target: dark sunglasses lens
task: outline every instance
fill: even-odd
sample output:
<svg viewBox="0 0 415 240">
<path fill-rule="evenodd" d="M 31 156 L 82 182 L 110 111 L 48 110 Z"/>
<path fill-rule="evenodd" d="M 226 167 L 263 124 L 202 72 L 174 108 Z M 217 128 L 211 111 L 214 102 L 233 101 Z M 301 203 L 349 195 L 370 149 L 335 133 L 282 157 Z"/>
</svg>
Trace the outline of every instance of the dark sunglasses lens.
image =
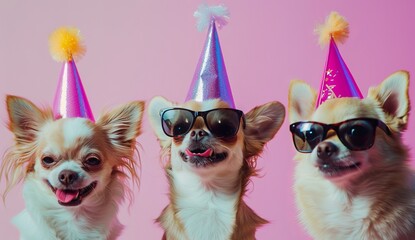
<svg viewBox="0 0 415 240">
<path fill-rule="evenodd" d="M 190 129 L 193 123 L 193 116 L 192 112 L 182 109 L 170 109 L 163 112 L 162 117 L 162 127 L 165 134 L 171 137 L 174 137 L 182 135 L 187 133 Z"/>
<path fill-rule="evenodd" d="M 343 123 L 339 128 L 339 137 L 343 144 L 351 150 L 363 150 L 368 149 L 373 146 L 375 135 L 375 129 L 376 127 L 373 122 L 366 120 L 355 120 Z"/>
<path fill-rule="evenodd" d="M 218 109 L 209 112 L 206 116 L 206 123 L 210 131 L 217 137 L 232 137 L 236 135 L 238 131 L 240 123 L 241 116 L 237 111 L 230 109 Z"/>
<path fill-rule="evenodd" d="M 315 147 L 323 140 L 324 134 L 324 127 L 318 124 L 314 123 L 309 123 L 305 122 L 303 123 L 295 124 L 291 126 L 291 131 L 293 135 L 293 138 L 294 144 L 296 148 L 299 152 L 308 153 L 312 152 Z"/>
</svg>

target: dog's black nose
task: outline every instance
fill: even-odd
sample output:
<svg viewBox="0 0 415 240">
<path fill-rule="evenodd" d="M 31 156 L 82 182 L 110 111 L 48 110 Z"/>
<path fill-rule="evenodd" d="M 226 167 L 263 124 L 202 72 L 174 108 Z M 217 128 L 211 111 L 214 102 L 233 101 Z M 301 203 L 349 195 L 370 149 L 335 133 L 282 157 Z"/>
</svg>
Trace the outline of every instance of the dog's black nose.
<svg viewBox="0 0 415 240">
<path fill-rule="evenodd" d="M 59 181 L 63 184 L 67 186 L 71 184 L 76 181 L 79 177 L 78 173 L 70 170 L 65 170 L 61 171 L 58 177 L 59 177 Z"/>
<path fill-rule="evenodd" d="M 338 151 L 338 147 L 334 144 L 330 142 L 322 142 L 318 145 L 317 150 L 317 156 L 322 160 L 327 160 L 334 154 Z"/>
<path fill-rule="evenodd" d="M 192 130 L 191 133 L 191 139 L 197 141 L 199 141 L 204 138 L 204 137 L 208 135 L 208 133 L 202 129 L 195 129 L 197 130 Z"/>
</svg>

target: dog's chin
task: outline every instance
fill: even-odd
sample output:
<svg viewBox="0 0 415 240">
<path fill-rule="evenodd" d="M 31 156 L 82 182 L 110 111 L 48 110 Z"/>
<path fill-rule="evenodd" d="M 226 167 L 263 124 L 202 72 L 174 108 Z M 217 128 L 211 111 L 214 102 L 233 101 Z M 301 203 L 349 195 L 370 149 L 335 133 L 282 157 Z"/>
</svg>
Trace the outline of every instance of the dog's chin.
<svg viewBox="0 0 415 240">
<path fill-rule="evenodd" d="M 85 187 L 78 189 L 61 189 L 53 187 L 49 182 L 50 181 L 46 181 L 46 182 L 49 186 L 55 195 L 59 204 L 66 207 L 72 207 L 79 206 L 85 198 L 91 194 L 93 192 L 97 185 L 97 181 L 92 182 L 92 183 Z"/>
<path fill-rule="evenodd" d="M 324 162 L 317 164 L 316 165 L 316 166 L 323 176 L 325 178 L 332 181 L 340 181 L 344 180 L 349 179 L 354 176 L 360 172 L 361 172 L 363 166 L 363 162 L 356 160 L 347 159 L 345 160 L 325 162 Z"/>
<path fill-rule="evenodd" d="M 185 152 L 180 152 L 180 155 L 183 161 L 189 163 L 192 167 L 199 168 L 205 168 L 213 166 L 220 162 L 224 161 L 228 156 L 228 152 L 223 152 L 217 153 L 211 148 L 204 149 L 200 148 L 201 149 L 186 149 Z"/>
</svg>

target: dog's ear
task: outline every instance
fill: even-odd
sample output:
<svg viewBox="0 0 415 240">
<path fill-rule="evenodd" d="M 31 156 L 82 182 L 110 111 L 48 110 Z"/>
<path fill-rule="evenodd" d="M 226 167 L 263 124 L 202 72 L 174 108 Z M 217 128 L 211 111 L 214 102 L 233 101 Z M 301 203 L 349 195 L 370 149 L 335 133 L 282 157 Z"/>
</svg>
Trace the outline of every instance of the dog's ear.
<svg viewBox="0 0 415 240">
<path fill-rule="evenodd" d="M 144 102 L 140 101 L 134 101 L 127 104 L 121 106 L 101 116 L 97 122 L 97 123 L 106 133 L 108 137 L 111 144 L 117 149 L 121 150 L 122 152 L 130 154 L 135 147 L 136 140 L 137 136 L 141 133 L 141 124 L 143 115 L 144 107 Z"/>
<path fill-rule="evenodd" d="M 386 120 L 389 126 L 393 127 L 397 130 L 402 131 L 406 129 L 408 122 L 408 117 L 410 108 L 409 93 L 409 73 L 405 71 L 397 71 L 384 80 L 379 86 L 375 87 L 369 89 L 368 98 L 371 98 L 377 101 L 386 115 Z"/>
<path fill-rule="evenodd" d="M 169 108 L 174 106 L 174 104 L 163 97 L 157 96 L 150 101 L 148 109 L 149 120 L 152 127 L 157 137 L 162 148 L 166 148 L 170 146 L 171 144 L 171 138 L 166 135 L 163 131 L 161 123 L 161 116 L 160 114 L 163 109 Z"/>
<path fill-rule="evenodd" d="M 251 157 L 259 155 L 262 151 L 265 144 L 273 138 L 280 128 L 284 120 L 285 116 L 285 108 L 281 103 L 277 102 L 272 102 L 256 107 L 250 111 L 245 115 L 246 125 L 244 130 L 245 138 L 246 157 L 250 158 Z"/>
<path fill-rule="evenodd" d="M 290 82 L 288 101 L 289 102 L 288 107 L 289 118 L 291 123 L 303 120 L 309 119 L 315 109 L 316 98 L 316 94 L 315 90 L 306 83 L 302 81 L 298 80 L 294 80 Z"/>
<path fill-rule="evenodd" d="M 33 159 L 34 150 L 36 150 L 37 139 L 39 132 L 46 122 L 53 120 L 53 115 L 51 110 L 41 110 L 29 100 L 15 96 L 7 95 L 6 100 L 6 105 L 9 117 L 9 129 L 15 136 L 15 146 L 7 151 L 1 163 L 0 170 L 0 178 L 5 174 L 6 186 L 3 196 L 3 202 L 7 194 L 17 183 L 24 179 L 28 171 L 33 171 L 34 162 L 31 162 Z"/>
<path fill-rule="evenodd" d="M 26 99 L 20 97 L 8 95 L 6 98 L 6 103 L 9 116 L 9 129 L 13 132 L 15 136 L 15 140 L 17 144 L 25 144 L 32 143 L 36 138 L 37 134 L 44 123 L 49 119 L 53 119 L 52 112 L 49 110 L 42 111 L 35 105 L 30 101 Z"/>
</svg>

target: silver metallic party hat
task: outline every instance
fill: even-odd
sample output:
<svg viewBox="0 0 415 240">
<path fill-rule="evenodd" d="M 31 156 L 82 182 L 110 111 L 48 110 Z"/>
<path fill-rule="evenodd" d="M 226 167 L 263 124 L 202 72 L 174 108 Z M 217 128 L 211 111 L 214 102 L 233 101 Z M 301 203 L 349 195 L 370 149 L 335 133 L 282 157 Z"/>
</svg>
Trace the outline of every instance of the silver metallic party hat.
<svg viewBox="0 0 415 240">
<path fill-rule="evenodd" d="M 224 6 L 208 6 L 203 3 L 195 13 L 195 15 L 199 20 L 198 26 L 199 30 L 209 26 L 208 32 L 205 44 L 195 71 L 189 91 L 186 98 L 186 101 L 191 100 L 201 101 L 218 98 L 228 103 L 229 107 L 234 108 L 235 106 L 224 62 L 216 26 L 216 22 L 221 27 L 226 24 L 226 20 L 229 14 L 227 10 Z"/>
</svg>

